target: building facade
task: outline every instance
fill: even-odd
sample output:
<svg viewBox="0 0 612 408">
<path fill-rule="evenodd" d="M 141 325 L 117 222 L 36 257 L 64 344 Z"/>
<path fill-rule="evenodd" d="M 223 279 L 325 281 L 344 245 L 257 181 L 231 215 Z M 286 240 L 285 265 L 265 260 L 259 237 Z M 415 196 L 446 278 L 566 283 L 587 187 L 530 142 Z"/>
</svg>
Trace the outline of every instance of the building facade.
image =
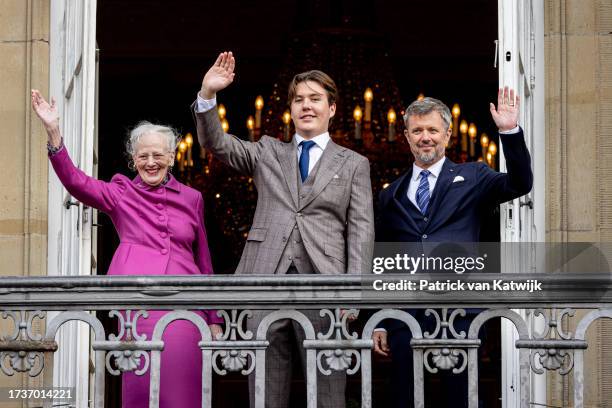
<svg viewBox="0 0 612 408">
<path fill-rule="evenodd" d="M 46 134 L 30 108 L 29 89 L 40 89 L 44 95 L 64 95 L 58 106 L 66 113 L 62 117 L 66 142 L 84 171 L 95 174 L 96 111 L 95 1 L 45 0 L 0 0 L 0 76 L 3 89 L 0 95 L 0 118 L 4 131 L 1 143 L 3 171 L 0 217 L 0 276 L 35 276 L 60 275 L 71 269 L 72 274 L 90 275 L 95 264 L 95 234 L 90 234 L 96 219 L 89 209 L 78 205 L 65 207 L 68 198 L 49 168 L 45 146 Z M 552 242 L 612 242 L 612 3 L 606 0 L 500 0 L 500 22 L 504 22 L 503 11 L 510 3 L 523 22 L 514 26 L 517 49 L 523 50 L 520 72 L 504 73 L 514 78 L 532 94 L 533 130 L 532 146 L 536 184 L 531 198 L 538 213 L 531 213 L 519 203 L 512 204 L 530 220 L 528 224 L 534 229 L 528 239 Z M 612 406 L 612 322 L 601 320 L 589 332 L 589 348 L 586 355 L 585 406 L 600 407 Z M 571 406 L 573 385 L 570 377 L 548 372 L 544 394 L 548 405 Z M 56 366 L 57 374 L 68 381 L 87 378 L 88 362 L 67 359 L 65 368 Z M 74 325 L 65 340 L 69 348 L 88 349 L 87 334 Z M 0 376 L 0 385 L 34 385 L 37 380 L 24 374 L 11 377 Z M 83 397 L 88 393 L 87 380 L 76 386 Z M 579 312 L 567 324 L 566 330 L 575 329 L 572 322 L 580 316 Z M 506 231 L 506 240 L 518 239 Z"/>
</svg>

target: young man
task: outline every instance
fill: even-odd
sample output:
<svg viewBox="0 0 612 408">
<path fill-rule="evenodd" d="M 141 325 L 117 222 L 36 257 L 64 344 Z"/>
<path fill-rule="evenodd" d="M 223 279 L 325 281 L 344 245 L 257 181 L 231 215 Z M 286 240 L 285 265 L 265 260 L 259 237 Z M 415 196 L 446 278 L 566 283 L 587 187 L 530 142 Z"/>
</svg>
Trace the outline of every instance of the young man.
<svg viewBox="0 0 612 408">
<path fill-rule="evenodd" d="M 199 143 L 219 159 L 238 171 L 252 176 L 258 192 L 258 202 L 252 226 L 236 274 L 360 274 L 364 265 L 370 266 L 374 236 L 374 227 L 369 163 L 366 158 L 332 142 L 327 129 L 336 111 L 337 90 L 332 78 L 320 71 L 309 71 L 295 76 L 289 87 L 288 100 L 296 133 L 289 144 L 268 136 L 263 136 L 258 142 L 247 142 L 223 132 L 216 110 L 216 93 L 230 85 L 234 78 L 235 60 L 231 52 L 223 52 L 204 76 L 201 89 L 194 107 Z M 287 407 L 291 375 L 290 339 L 295 336 L 304 363 L 305 355 L 302 345 L 304 334 L 296 322 L 286 319 L 273 322 L 268 332 L 269 347 L 266 354 L 266 407 Z M 318 375 L 318 407 L 344 407 L 345 373 L 335 371 L 331 376 Z M 326 332 L 330 324 L 329 319 L 320 317 L 317 311 L 303 311 L 310 319 L 316 332 Z M 255 331 L 265 312 L 256 312 L 248 324 L 249 330 Z M 250 376 L 251 406 L 254 401 L 254 379 Z"/>
</svg>

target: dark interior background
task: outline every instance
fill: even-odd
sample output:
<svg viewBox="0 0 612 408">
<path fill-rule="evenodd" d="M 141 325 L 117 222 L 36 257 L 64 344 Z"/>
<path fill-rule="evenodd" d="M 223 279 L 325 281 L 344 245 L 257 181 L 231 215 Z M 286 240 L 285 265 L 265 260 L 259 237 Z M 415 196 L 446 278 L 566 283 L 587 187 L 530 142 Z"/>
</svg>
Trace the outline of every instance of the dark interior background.
<svg viewBox="0 0 612 408">
<path fill-rule="evenodd" d="M 450 105 L 460 102 L 463 116 L 491 135 L 496 133 L 488 111 L 488 103 L 496 100 L 498 71 L 493 67 L 497 24 L 497 2 L 489 0 L 443 1 L 340 0 L 284 1 L 229 0 L 219 1 L 185 0 L 100 0 L 98 4 L 97 41 L 100 50 L 99 103 L 99 178 L 108 180 L 117 172 L 131 175 L 123 152 L 127 131 L 141 120 L 170 124 L 183 134 L 195 131 L 189 107 L 194 100 L 204 74 L 221 50 L 232 50 L 237 58 L 236 81 L 218 97 L 227 108 L 230 127 L 233 133 L 246 135 L 246 117 L 254 113 L 254 98 L 261 93 L 267 101 L 285 66 L 296 64 L 287 57 L 295 38 L 305 33 L 316 33 L 328 30 L 365 33 L 370 39 L 374 38 L 387 57 L 402 105 L 407 106 L 420 93 L 438 98 Z M 99 271 L 105 274 L 118 241 L 110 220 L 101 214 L 99 233 Z M 230 270 L 235 257 L 214 242 L 218 233 L 206 220 L 215 269 Z M 492 213 L 483 240 L 499 240 L 497 217 Z M 491 393 L 491 402 L 498 396 L 499 382 L 494 386 L 481 387 L 481 394 Z M 375 374 L 375 392 L 384 395 L 385 380 Z M 246 388 L 241 378 L 223 379 L 223 386 L 231 388 L 234 381 Z M 430 380 L 428 401 L 435 401 L 435 389 Z M 244 406 L 240 399 L 217 406 Z M 217 397 L 228 393 L 216 392 L 216 404 L 221 404 Z M 487 358 L 497 360 L 492 349 Z M 371 66 L 377 67 L 377 59 L 372 57 Z M 406 156 L 406 169 L 413 159 Z M 340 95 L 350 101 L 350 95 Z"/>
<path fill-rule="evenodd" d="M 254 98 L 261 93 L 268 102 L 286 66 L 304 70 L 314 67 L 296 65 L 295 60 L 306 61 L 291 47 L 302 34 L 329 31 L 367 34 L 367 39 L 379 44 L 385 58 L 373 57 L 364 70 L 384 64 L 389 68 L 402 107 L 406 106 L 421 93 L 441 99 L 450 106 L 458 102 L 462 109 L 462 117 L 477 124 L 479 130 L 494 136 L 495 130 L 488 111 L 488 102 L 496 100 L 497 72 L 493 65 L 497 24 L 497 2 L 488 0 L 453 1 L 325 0 L 303 1 L 223 1 L 179 0 L 172 3 L 160 0 L 102 0 L 98 6 L 97 40 L 100 51 L 99 132 L 99 176 L 109 180 L 117 172 L 133 175 L 128 169 L 124 149 L 127 131 L 141 120 L 169 124 L 184 134 L 195 131 L 189 107 L 195 99 L 202 77 L 221 50 L 232 50 L 237 57 L 236 78 L 233 84 L 219 95 L 219 102 L 225 104 L 231 133 L 246 137 L 246 118 L 254 112 Z M 236 251 L 226 254 L 223 250 L 227 245 L 216 246 L 215 234 L 221 233 L 207 216 L 213 261 L 218 272 L 229 272 L 235 264 Z M 112 225 L 102 216 L 100 232 L 100 271 L 106 270 L 117 242 Z M 489 241 L 499 240 L 494 213 L 481 239 Z M 350 104 L 352 99 L 363 102 L 362 95 L 341 95 L 341 103 Z M 350 36 L 357 50 L 361 36 Z M 285 100 L 285 85 L 281 84 L 278 94 Z M 319 67 L 334 76 L 330 66 Z M 325 52 L 326 44 L 312 44 Z M 413 159 L 407 154 L 405 169 Z M 298 52 L 309 52 L 303 46 Z"/>
<path fill-rule="evenodd" d="M 183 132 L 194 131 L 189 105 L 194 100 L 203 75 L 221 50 L 232 50 L 237 58 L 236 80 L 222 95 L 222 101 L 228 109 L 228 121 L 236 134 L 246 134 L 245 118 L 253 112 L 254 99 L 258 94 L 269 95 L 283 65 L 287 48 L 295 35 L 305 31 L 337 27 L 356 27 L 378 34 L 388 54 L 404 107 L 420 93 L 438 98 L 450 105 L 458 101 L 468 117 L 490 131 L 492 123 L 488 111 L 488 102 L 496 100 L 497 70 L 493 68 L 494 41 L 497 37 L 497 2 L 488 0 L 451 1 L 329 0 L 299 1 L 223 1 L 179 0 L 171 2 L 160 0 L 101 0 L 98 6 L 98 44 L 100 51 L 100 171 L 102 176 L 110 176 L 118 171 L 127 170 L 122 151 L 127 130 L 143 119 L 171 124 Z"/>
</svg>

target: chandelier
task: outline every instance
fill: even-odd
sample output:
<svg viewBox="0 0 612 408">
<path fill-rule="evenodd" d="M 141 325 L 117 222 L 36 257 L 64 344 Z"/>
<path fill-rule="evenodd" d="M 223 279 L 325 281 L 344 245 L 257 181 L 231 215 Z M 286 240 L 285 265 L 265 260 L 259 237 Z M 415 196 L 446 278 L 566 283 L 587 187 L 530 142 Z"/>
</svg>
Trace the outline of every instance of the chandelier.
<svg viewBox="0 0 612 408">
<path fill-rule="evenodd" d="M 297 35 L 290 42 L 282 68 L 267 98 L 258 95 L 254 103 L 255 112 L 246 119 L 247 135 L 238 135 L 250 141 L 257 141 L 264 134 L 289 143 L 294 133 L 287 103 L 287 88 L 294 75 L 312 69 L 319 69 L 330 75 L 336 83 L 339 95 L 336 112 L 329 130 L 331 138 L 338 144 L 354 150 L 367 157 L 370 161 L 372 186 L 374 197 L 391 182 L 397 178 L 412 165 L 413 157 L 403 133 L 403 120 L 398 120 L 404 113 L 400 92 L 395 81 L 389 56 L 385 49 L 384 38 L 372 31 L 344 28 L 310 30 Z M 252 178 L 233 171 L 204 150 L 200 150 L 201 171 L 195 171 L 192 155 L 193 137 L 189 133 L 180 144 L 177 156 L 181 178 L 204 193 L 207 213 L 207 229 L 215 228 L 225 241 L 222 245 L 225 253 L 233 260 L 227 267 L 227 272 L 232 272 L 242 251 L 254 214 L 257 194 Z M 452 106 L 452 136 L 447 146 L 447 156 L 455 162 L 482 161 L 495 168 L 497 144 L 484 132 L 478 137 L 477 126 L 461 116 L 461 107 L 457 103 Z M 218 104 L 218 112 L 222 127 L 227 133 L 230 129 L 226 106 Z"/>
</svg>

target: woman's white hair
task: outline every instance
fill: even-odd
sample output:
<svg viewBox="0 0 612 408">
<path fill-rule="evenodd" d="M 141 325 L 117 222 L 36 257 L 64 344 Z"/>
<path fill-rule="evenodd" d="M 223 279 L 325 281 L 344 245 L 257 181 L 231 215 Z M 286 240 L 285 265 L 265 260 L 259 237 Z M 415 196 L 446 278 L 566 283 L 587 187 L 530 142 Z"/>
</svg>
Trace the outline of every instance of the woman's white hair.
<svg viewBox="0 0 612 408">
<path fill-rule="evenodd" d="M 126 150 L 130 158 L 135 154 L 137 144 L 143 135 L 150 133 L 156 133 L 162 135 L 166 140 L 168 148 L 168 152 L 173 153 L 176 151 L 177 146 L 181 139 L 181 136 L 172 127 L 154 124 L 147 121 L 141 121 L 129 132 L 129 136 L 126 145 Z"/>
</svg>

